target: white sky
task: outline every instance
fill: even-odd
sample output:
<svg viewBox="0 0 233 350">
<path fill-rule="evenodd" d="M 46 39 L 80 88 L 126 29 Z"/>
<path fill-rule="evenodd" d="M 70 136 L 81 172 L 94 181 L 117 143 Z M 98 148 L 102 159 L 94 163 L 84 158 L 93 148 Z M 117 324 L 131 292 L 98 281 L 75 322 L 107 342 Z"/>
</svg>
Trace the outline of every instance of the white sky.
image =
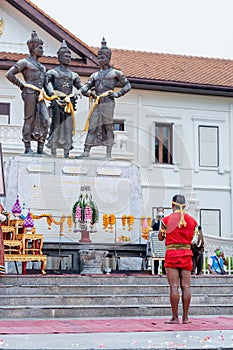
<svg viewBox="0 0 233 350">
<path fill-rule="evenodd" d="M 57 0 L 30 0 L 89 46 L 99 46 L 103 35 L 106 39 L 108 46 L 112 48 L 146 51 L 197 56 L 225 58 L 233 59 L 233 0 L 119 0 L 115 1 L 107 0 L 66 0 L 61 2 Z"/>
</svg>

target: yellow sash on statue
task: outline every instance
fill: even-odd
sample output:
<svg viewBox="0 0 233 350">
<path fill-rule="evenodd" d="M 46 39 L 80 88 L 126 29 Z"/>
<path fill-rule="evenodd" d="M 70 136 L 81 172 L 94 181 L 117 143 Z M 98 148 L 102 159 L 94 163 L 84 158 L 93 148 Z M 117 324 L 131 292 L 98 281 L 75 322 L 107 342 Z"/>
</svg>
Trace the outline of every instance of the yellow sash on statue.
<svg viewBox="0 0 233 350">
<path fill-rule="evenodd" d="M 60 98 L 56 95 L 51 96 L 51 97 L 46 94 L 44 90 L 37 87 L 31 84 L 25 83 L 24 82 L 24 87 L 30 88 L 36 91 L 40 92 L 39 99 L 38 98 L 39 102 L 40 102 L 45 99 L 46 100 L 51 101 L 55 99 L 55 98 L 59 99 Z"/>
<path fill-rule="evenodd" d="M 105 92 L 98 96 L 97 97 L 90 110 L 88 114 L 84 129 L 84 131 L 88 132 L 89 123 L 91 116 L 96 106 L 98 105 L 101 98 L 104 97 L 109 96 L 107 95 L 111 92 L 113 92 L 113 90 L 108 90 L 110 91 Z"/>
<path fill-rule="evenodd" d="M 72 97 L 74 97 L 74 94 L 67 95 L 64 93 L 58 90 L 54 90 L 55 94 L 59 97 L 65 98 L 62 101 L 66 103 L 65 110 L 64 108 L 65 113 L 70 113 L 72 117 L 72 122 L 73 128 L 72 133 L 74 136 L 76 128 L 76 123 L 75 118 L 73 105 L 70 99 Z"/>
</svg>

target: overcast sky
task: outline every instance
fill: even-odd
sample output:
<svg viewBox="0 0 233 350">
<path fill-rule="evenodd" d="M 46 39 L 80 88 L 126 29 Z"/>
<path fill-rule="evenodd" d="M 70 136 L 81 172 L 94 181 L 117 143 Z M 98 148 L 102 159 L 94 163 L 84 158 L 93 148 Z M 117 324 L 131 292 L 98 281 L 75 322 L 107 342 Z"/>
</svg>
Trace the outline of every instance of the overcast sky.
<svg viewBox="0 0 233 350">
<path fill-rule="evenodd" d="M 36 5 L 88 45 L 93 46 L 99 46 L 103 35 L 106 39 L 108 46 L 113 48 L 157 52 L 176 54 L 233 59 L 233 0 L 119 0 L 115 1 L 103 0 L 66 0 L 61 2 L 56 0 L 30 0 Z"/>
</svg>

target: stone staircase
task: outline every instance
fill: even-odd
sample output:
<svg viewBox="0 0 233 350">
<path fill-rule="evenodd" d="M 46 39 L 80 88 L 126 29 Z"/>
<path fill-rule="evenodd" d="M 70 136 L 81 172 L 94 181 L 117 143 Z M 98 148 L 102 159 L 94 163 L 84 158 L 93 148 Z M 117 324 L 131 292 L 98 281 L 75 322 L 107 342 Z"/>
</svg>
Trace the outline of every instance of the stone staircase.
<svg viewBox="0 0 233 350">
<path fill-rule="evenodd" d="M 0 278 L 0 313 L 2 318 L 10 319 L 29 318 L 79 318 L 102 317 L 129 317 L 170 316 L 171 312 L 169 298 L 169 289 L 166 276 L 155 276 L 144 274 L 116 275 L 43 275 L 6 275 Z M 191 284 L 192 300 L 190 308 L 190 315 L 233 315 L 233 275 L 215 276 L 204 275 L 191 277 Z"/>
</svg>

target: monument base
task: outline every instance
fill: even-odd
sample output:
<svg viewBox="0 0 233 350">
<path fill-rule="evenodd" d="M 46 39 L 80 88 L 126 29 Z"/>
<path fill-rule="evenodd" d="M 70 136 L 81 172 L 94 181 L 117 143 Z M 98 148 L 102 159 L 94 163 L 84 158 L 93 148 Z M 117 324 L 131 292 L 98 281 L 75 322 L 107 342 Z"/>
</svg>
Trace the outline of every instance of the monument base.
<svg viewBox="0 0 233 350">
<path fill-rule="evenodd" d="M 10 158 L 4 163 L 4 168 L 6 183 L 6 196 L 4 203 L 6 210 L 10 212 L 18 194 L 21 205 L 25 203 L 25 208 L 30 208 L 31 213 L 41 219 L 34 221 L 37 233 L 43 234 L 44 242 L 57 242 L 61 244 L 65 242 L 106 243 L 116 243 L 119 236 L 123 234 L 130 236 L 130 242 L 140 243 L 140 218 L 143 214 L 143 202 L 142 197 L 140 169 L 137 165 L 128 160 L 84 159 L 65 159 L 42 156 L 40 157 L 23 155 Z M 87 186 L 91 188 L 92 197 L 98 208 L 99 214 L 99 220 L 95 226 L 95 232 L 91 233 L 91 238 L 86 235 L 82 237 L 80 232 L 76 231 L 75 223 L 70 219 L 73 215 L 73 207 L 79 198 L 81 186 Z M 105 231 L 102 224 L 102 218 L 104 213 L 116 215 L 116 224 L 114 229 Z M 121 218 L 123 214 L 135 216 L 135 222 L 132 229 L 128 233 L 122 226 Z M 54 220 L 49 223 L 45 217 L 40 218 L 44 214 L 50 214 Z"/>
<path fill-rule="evenodd" d="M 97 250 L 99 251 L 89 250 L 80 250 L 79 252 L 81 268 L 81 274 L 103 274 L 103 264 L 105 256 L 108 254 L 108 251 L 103 251 Z"/>
</svg>

